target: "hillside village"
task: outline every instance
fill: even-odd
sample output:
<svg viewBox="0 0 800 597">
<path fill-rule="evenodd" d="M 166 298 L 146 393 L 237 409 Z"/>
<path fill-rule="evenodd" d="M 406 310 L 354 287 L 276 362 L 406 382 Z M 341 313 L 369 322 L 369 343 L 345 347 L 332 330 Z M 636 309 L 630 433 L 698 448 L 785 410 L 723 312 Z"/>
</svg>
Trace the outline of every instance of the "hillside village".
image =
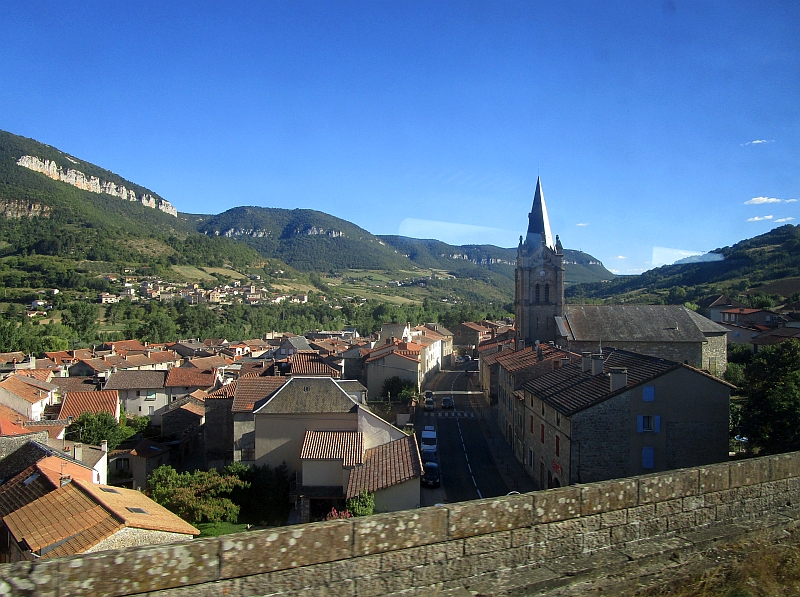
<svg viewBox="0 0 800 597">
<path fill-rule="evenodd" d="M 252 339 L 198 338 L 152 343 L 131 339 L 105 342 L 86 349 L 0 354 L 0 509 L 4 514 L 2 532 L 10 539 L 0 549 L 4 561 L 46 558 L 102 549 L 190 539 L 201 531 L 146 496 L 155 477 L 168 466 L 180 470 L 229 471 L 231 466 L 285 472 L 287 493 L 276 496 L 291 510 L 283 525 L 321 520 L 368 495 L 375 513 L 419 508 L 444 490 L 455 497 L 457 472 L 444 467 L 457 455 L 449 448 L 446 421 L 463 417 L 466 430 L 478 411 L 484 423 L 471 439 L 511 456 L 494 481 L 479 477 L 483 491 L 502 491 L 512 478 L 514 488 L 538 490 L 727 461 L 731 454 L 730 401 L 739 388 L 727 381 L 729 347 L 739 345 L 750 353 L 800 337 L 800 316 L 792 303 L 777 311 L 750 308 L 726 296 L 714 297 L 695 311 L 681 305 L 567 305 L 564 299 L 564 255 L 559 238 L 550 233 L 543 191 L 538 183 L 527 234 L 518 249 L 514 320 L 465 322 L 448 329 L 437 323 L 384 323 L 377 333 L 363 338 L 353 327 L 338 331 L 274 332 Z M 255 281 L 200 288 L 198 284 L 174 285 L 155 278 L 127 275 L 107 281 L 120 285 L 121 293 L 99 293 L 98 302 L 109 305 L 120 300 L 185 300 L 189 303 L 307 302 L 308 295 L 277 295 Z M 94 416 L 111 418 L 113 428 L 130 430 L 93 445 L 80 440 Z M 76 506 L 102 512 L 104 523 L 74 520 L 47 539 L 52 517 L 70 519 L 67 510 Z M 121 515 L 121 511 L 159 513 L 152 518 Z M 34 304 L 31 308 L 46 311 L 48 304 Z"/>
</svg>

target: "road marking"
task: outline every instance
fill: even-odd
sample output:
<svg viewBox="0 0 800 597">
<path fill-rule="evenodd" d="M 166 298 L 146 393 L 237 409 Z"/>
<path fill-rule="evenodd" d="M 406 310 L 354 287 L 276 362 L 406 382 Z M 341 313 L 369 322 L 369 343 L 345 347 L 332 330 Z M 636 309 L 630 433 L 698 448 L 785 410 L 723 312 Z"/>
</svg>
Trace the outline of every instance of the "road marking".
<svg viewBox="0 0 800 597">
<path fill-rule="evenodd" d="M 480 500 L 483 496 L 482 495 L 480 491 L 481 490 L 477 490 L 477 492 Z"/>
<path fill-rule="evenodd" d="M 465 452 L 464 456 L 465 454 L 465 458 L 467 462 L 468 463 L 469 463 L 468 456 Z"/>
<path fill-rule="evenodd" d="M 470 465 L 469 464 L 468 462 L 468 469 L 470 473 L 471 474 L 472 474 L 472 470 Z"/>
<path fill-rule="evenodd" d="M 475 487 L 477 488 L 477 484 L 473 476 L 472 478 L 471 476 L 472 480 L 472 481 Z"/>
</svg>

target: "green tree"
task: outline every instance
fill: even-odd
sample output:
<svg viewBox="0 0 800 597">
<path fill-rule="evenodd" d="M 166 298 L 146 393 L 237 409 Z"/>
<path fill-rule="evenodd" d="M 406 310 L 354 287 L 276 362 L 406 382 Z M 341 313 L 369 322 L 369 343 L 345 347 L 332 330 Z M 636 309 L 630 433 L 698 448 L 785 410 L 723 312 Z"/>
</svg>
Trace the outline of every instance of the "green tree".
<svg viewBox="0 0 800 597">
<path fill-rule="evenodd" d="M 358 495 L 358 496 L 348 499 L 346 503 L 348 511 L 354 516 L 368 516 L 373 514 L 375 505 L 374 494 L 365 490 Z"/>
<path fill-rule="evenodd" d="M 134 429 L 118 423 L 112 414 L 105 412 L 96 413 L 84 412 L 65 430 L 67 439 L 93 445 L 99 445 L 105 439 L 108 443 L 108 449 L 112 450 L 135 433 Z"/>
<path fill-rule="evenodd" d="M 95 338 L 98 327 L 99 307 L 91 302 L 72 302 L 66 309 L 62 311 L 62 322 L 71 328 L 77 333 L 80 340 L 87 343 L 92 342 Z"/>
<path fill-rule="evenodd" d="M 240 479 L 236 474 L 220 473 L 216 470 L 178 473 L 172 466 L 163 465 L 152 472 L 148 479 L 149 487 L 148 494 L 155 501 L 190 523 L 211 522 L 237 522 L 240 508 L 228 496 L 234 489 L 249 487 L 249 483 Z"/>
<path fill-rule="evenodd" d="M 800 341 L 790 340 L 777 345 L 761 349 L 746 368 L 744 389 L 746 398 L 742 411 L 741 422 L 742 433 L 749 438 L 749 450 L 762 454 L 786 452 L 800 449 Z"/>
<path fill-rule="evenodd" d="M 416 385 L 410 381 L 401 379 L 399 376 L 393 376 L 385 379 L 382 386 L 381 395 L 386 397 L 390 396 L 396 398 L 407 397 L 411 397 L 416 394 Z"/>
</svg>

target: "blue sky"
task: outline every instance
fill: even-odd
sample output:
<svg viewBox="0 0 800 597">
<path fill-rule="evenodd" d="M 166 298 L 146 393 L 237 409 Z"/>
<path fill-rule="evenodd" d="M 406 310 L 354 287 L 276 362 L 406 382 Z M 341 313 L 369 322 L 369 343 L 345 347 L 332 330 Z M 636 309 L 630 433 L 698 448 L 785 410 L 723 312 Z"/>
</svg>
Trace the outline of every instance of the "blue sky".
<svg viewBox="0 0 800 597">
<path fill-rule="evenodd" d="M 525 228 L 538 172 L 541 176 L 553 230 L 567 248 L 586 250 L 620 273 L 635 273 L 692 251 L 708 251 L 800 219 L 800 163 L 800 3 L 680 0 L 628 2 L 299 2 L 31 2 L 0 5 L 0 128 L 45 142 L 156 191 L 184 212 L 217 213 L 238 205 L 318 209 L 351 221 L 374 233 L 432 237 L 452 243 L 488 243 L 514 247 Z"/>
</svg>

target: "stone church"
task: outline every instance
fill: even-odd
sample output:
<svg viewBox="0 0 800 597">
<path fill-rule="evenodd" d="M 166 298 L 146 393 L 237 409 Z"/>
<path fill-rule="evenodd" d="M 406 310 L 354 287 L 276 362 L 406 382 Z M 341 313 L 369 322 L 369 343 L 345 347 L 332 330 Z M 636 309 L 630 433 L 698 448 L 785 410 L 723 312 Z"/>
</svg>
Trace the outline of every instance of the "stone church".
<svg viewBox="0 0 800 597">
<path fill-rule="evenodd" d="M 563 247 L 558 236 L 553 239 L 541 182 L 538 178 L 525 239 L 520 236 L 515 277 L 515 305 L 517 350 L 536 343 L 551 343 L 575 352 L 616 348 L 688 364 L 718 375 L 724 374 L 727 364 L 727 329 L 683 306 L 675 305 L 566 305 L 564 296 L 565 276 Z"/>
</svg>

